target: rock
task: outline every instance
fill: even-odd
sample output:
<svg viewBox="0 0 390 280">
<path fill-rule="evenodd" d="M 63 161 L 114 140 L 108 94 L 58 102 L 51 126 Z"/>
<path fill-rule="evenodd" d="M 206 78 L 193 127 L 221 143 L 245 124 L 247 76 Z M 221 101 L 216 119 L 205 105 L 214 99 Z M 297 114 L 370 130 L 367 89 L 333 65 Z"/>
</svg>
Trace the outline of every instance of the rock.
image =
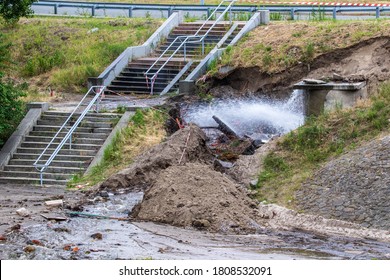
<svg viewBox="0 0 390 280">
<path fill-rule="evenodd" d="M 235 165 L 233 163 L 226 161 L 224 161 L 216 159 L 213 164 L 215 170 L 221 172 L 221 173 L 225 173 L 227 169 L 231 168 Z"/>
<path fill-rule="evenodd" d="M 332 80 L 335 81 L 343 81 L 344 79 L 345 78 L 340 75 L 336 73 L 333 73 L 332 76 Z"/>
<path fill-rule="evenodd" d="M 34 246 L 30 245 L 29 245 L 24 248 L 24 252 L 29 253 L 35 252 L 36 248 Z"/>
<path fill-rule="evenodd" d="M 0 241 L 6 241 L 7 239 L 4 235 L 0 235 Z"/>
<path fill-rule="evenodd" d="M 258 179 L 255 179 L 251 181 L 250 182 L 249 186 L 252 188 L 256 188 L 258 183 Z"/>
<path fill-rule="evenodd" d="M 194 220 L 192 223 L 193 226 L 197 228 L 206 228 L 210 227 L 210 223 L 209 221 L 204 219 L 199 219 L 201 220 Z"/>
<path fill-rule="evenodd" d="M 13 231 L 16 231 L 21 229 L 21 225 L 19 224 L 17 224 L 15 225 L 10 228 L 12 232 Z"/>
<path fill-rule="evenodd" d="M 52 207 L 56 207 L 63 206 L 63 200 L 59 199 L 60 200 L 55 200 L 45 201 L 45 206 Z"/>
<path fill-rule="evenodd" d="M 100 233 L 94 233 L 96 234 L 92 234 L 91 237 L 94 239 L 98 240 L 102 240 L 103 239 L 103 235 Z"/>
<path fill-rule="evenodd" d="M 16 209 L 16 213 L 20 216 L 24 217 L 28 217 L 30 214 L 30 212 L 25 208 L 21 208 L 17 210 Z"/>
<path fill-rule="evenodd" d="M 101 191 L 99 194 L 100 196 L 104 198 L 108 198 L 109 196 L 108 192 L 106 191 Z"/>
</svg>

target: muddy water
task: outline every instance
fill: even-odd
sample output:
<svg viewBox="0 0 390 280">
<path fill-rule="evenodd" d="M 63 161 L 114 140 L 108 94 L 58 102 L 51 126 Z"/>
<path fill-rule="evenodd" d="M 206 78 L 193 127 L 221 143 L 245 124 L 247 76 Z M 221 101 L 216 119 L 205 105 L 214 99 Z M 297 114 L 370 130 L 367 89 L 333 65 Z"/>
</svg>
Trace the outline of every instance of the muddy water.
<svg viewBox="0 0 390 280">
<path fill-rule="evenodd" d="M 0 245 L 0 259 L 150 259 L 296 259 L 390 259 L 390 244 L 364 239 L 320 235 L 299 231 L 271 231 L 266 229 L 254 235 L 221 235 L 151 223 L 121 221 L 106 219 L 71 217 L 68 221 L 43 223 L 29 226 L 20 231 L 8 235 L 8 241 Z M 84 209 L 84 213 L 121 217 L 126 217 L 136 203 L 142 199 L 143 193 L 132 193 L 115 196 L 110 195 L 107 201 L 100 202 L 89 206 Z M 23 252 L 27 245 L 36 243 L 37 239 L 42 245 L 34 245 L 35 251 L 29 253 Z M 90 236 L 100 232 L 102 239 L 97 239 Z"/>
</svg>

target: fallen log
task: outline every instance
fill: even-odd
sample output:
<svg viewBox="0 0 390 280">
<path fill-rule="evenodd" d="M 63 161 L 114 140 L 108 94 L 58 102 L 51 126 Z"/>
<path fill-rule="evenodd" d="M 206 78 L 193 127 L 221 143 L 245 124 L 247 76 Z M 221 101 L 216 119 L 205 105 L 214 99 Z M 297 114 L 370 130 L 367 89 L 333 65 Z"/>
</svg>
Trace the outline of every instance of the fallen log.
<svg viewBox="0 0 390 280">
<path fill-rule="evenodd" d="M 211 117 L 217 122 L 218 126 L 219 129 L 229 137 L 232 137 L 240 139 L 240 138 L 234 130 L 228 125 L 224 122 L 218 117 L 214 115 L 214 116 Z"/>
</svg>

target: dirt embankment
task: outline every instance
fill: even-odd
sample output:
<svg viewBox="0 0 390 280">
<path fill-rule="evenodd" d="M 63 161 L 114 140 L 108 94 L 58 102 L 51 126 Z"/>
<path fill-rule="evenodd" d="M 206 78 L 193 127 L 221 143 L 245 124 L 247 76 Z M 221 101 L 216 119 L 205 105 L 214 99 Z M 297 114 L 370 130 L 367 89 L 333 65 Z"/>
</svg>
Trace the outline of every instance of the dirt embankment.
<svg viewBox="0 0 390 280">
<path fill-rule="evenodd" d="M 149 188 L 159 176 L 160 172 L 171 166 L 183 164 L 190 162 L 197 162 L 209 164 L 213 163 L 213 158 L 206 145 L 206 136 L 200 128 L 194 125 L 190 125 L 185 128 L 178 131 L 174 134 L 166 141 L 146 151 L 136 158 L 133 163 L 127 168 L 110 177 L 99 186 L 99 189 L 107 189 L 112 190 L 125 189 L 129 191 L 143 191 Z"/>
<path fill-rule="evenodd" d="M 257 66 L 253 67 L 238 67 L 222 75 L 217 76 L 212 80 L 210 93 L 217 96 L 221 96 L 225 92 L 229 95 L 241 95 L 250 93 L 271 95 L 288 94 L 286 90 L 296 83 L 305 78 L 311 78 L 328 80 L 333 78 L 334 73 L 341 76 L 347 81 L 368 81 L 369 92 L 373 92 L 377 87 L 379 83 L 390 79 L 390 37 L 386 36 L 369 39 L 348 47 L 337 49 L 319 56 L 309 63 L 302 63 L 272 75 L 268 74 Z"/>
</svg>

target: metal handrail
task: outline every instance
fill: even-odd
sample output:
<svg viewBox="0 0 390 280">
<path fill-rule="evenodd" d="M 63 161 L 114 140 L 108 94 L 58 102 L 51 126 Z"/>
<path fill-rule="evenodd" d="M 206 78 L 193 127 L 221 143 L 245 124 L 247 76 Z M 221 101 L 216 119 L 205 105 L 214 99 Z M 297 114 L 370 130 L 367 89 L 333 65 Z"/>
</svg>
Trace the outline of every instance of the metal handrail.
<svg viewBox="0 0 390 280">
<path fill-rule="evenodd" d="M 40 173 L 40 181 L 41 187 L 43 184 L 43 172 L 47 169 L 59 152 L 63 147 L 69 139 L 69 149 L 73 148 L 72 147 L 72 135 L 85 116 L 96 102 L 96 111 L 98 111 L 98 106 L 99 104 L 105 89 L 105 86 L 92 86 L 88 91 L 66 120 L 43 151 L 36 160 L 33 165 Z M 80 115 L 74 124 L 69 128 L 67 128 L 67 123 L 71 120 L 73 116 L 76 112 L 82 105 L 84 101 L 92 91 L 95 95 Z M 50 155 L 48 159 L 43 164 L 39 163 L 46 152 L 54 142 L 57 137 L 63 130 L 67 130 L 66 134 L 61 141 L 56 147 L 54 151 Z"/>
<path fill-rule="evenodd" d="M 146 78 L 148 86 L 148 80 L 152 81 L 151 82 L 151 94 L 153 94 L 153 90 L 154 82 L 160 72 L 175 55 L 184 45 L 184 61 L 186 61 L 186 43 L 198 43 L 202 42 L 202 54 L 204 54 L 204 41 L 207 36 L 215 26 L 223 17 L 228 11 L 232 11 L 231 10 L 232 5 L 238 0 L 223 0 L 217 7 L 213 12 L 196 32 L 194 35 L 186 36 L 182 35 L 175 38 L 174 40 L 148 69 L 144 74 Z M 181 43 L 176 49 L 157 71 L 153 75 L 152 77 L 149 77 L 149 73 L 152 69 L 164 56 L 170 49 L 179 39 Z M 207 31 L 204 35 L 197 35 L 210 20 L 218 10 L 224 2 L 231 2 L 223 11 L 220 16 L 216 19 L 212 25 Z M 194 38 L 200 38 L 196 41 L 188 41 Z M 184 37 L 184 41 L 180 40 Z"/>
</svg>

